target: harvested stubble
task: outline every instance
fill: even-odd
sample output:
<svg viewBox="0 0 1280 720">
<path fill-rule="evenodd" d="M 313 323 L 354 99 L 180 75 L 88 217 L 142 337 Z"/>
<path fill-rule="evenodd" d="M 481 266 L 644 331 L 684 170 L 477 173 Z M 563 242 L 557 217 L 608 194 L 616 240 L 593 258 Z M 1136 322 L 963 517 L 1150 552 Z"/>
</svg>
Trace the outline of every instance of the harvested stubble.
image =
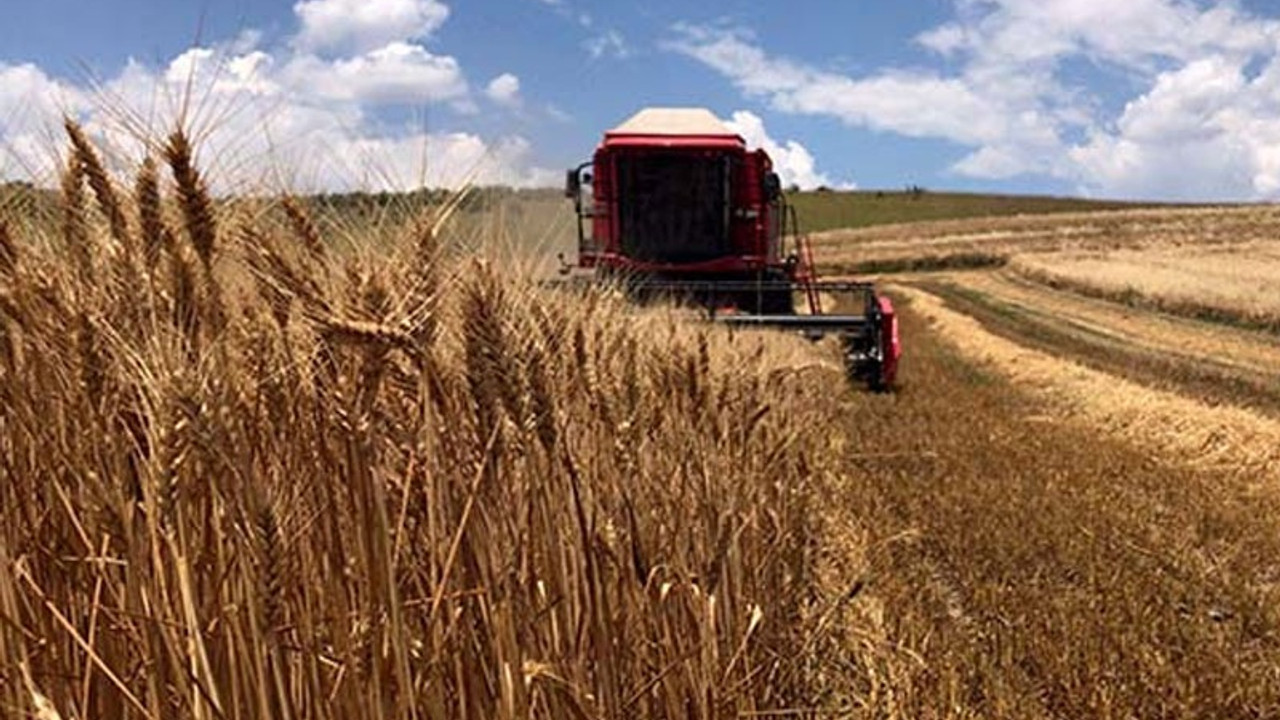
<svg viewBox="0 0 1280 720">
<path fill-rule="evenodd" d="M 857 718 L 1274 718 L 1280 708 L 1280 631 L 1276 477 L 1274 420 L 1268 436 L 1237 410 L 1189 407 L 1188 399 L 1155 393 L 993 337 L 977 324 L 920 292 L 897 296 L 904 332 L 912 339 L 908 380 L 890 402 L 852 402 L 845 420 L 858 430 L 860 443 L 845 450 L 849 469 L 828 502 L 842 511 L 842 535 L 847 538 L 846 576 L 861 571 L 866 587 L 831 620 L 860 651 L 831 650 L 833 686 L 844 682 Z"/>
<path fill-rule="evenodd" d="M 89 144 L 74 130 L 75 153 L 66 173 L 61 231 L 30 239 L 0 230 L 0 709 L 5 716 L 257 718 L 722 717 L 794 706 L 807 698 L 805 667 L 799 660 L 812 612 L 812 501 L 833 431 L 798 433 L 829 411 L 839 371 L 808 347 L 687 327 L 668 313 L 629 311 L 608 295 L 556 296 L 477 259 L 442 260 L 433 216 L 404 228 L 388 254 L 334 252 L 298 203 L 289 202 L 233 217 L 207 194 L 185 137 L 177 133 L 163 146 L 177 191 L 162 201 L 154 165 L 143 164 L 132 201 L 92 167 Z M 86 175 L 100 204 L 88 205 Z"/>
<path fill-rule="evenodd" d="M 1184 247 L 1126 250 L 1104 253 L 1067 253 L 1019 256 L 1011 264 L 1011 269 L 1022 276 L 1053 287 L 1149 310 L 1280 333 L 1280 243 L 1270 240 L 1236 244 L 1223 247 Z"/>
<path fill-rule="evenodd" d="M 1271 240 L 1280 226 L 1280 211 L 1271 206 L 1170 208 L 921 222 L 818 233 L 812 239 L 819 264 L 832 272 L 897 272 L 1001 265 L 1015 255 L 1062 252 L 1093 252 L 1179 248 L 1219 248 L 1228 253 L 1232 247 Z"/>
<path fill-rule="evenodd" d="M 1065 290 L 1054 290 L 1010 272 L 952 274 L 911 283 L 944 301 L 949 308 L 977 320 L 984 330 L 1021 345 L 1154 389 L 1178 393 L 1211 406 L 1234 405 L 1274 418 L 1280 417 L 1280 388 L 1275 381 L 1275 368 L 1280 366 L 1280 337 L 1241 328 L 1150 312 L 1135 312 L 1131 307 Z M 1110 389 L 1102 397 L 1112 396 Z"/>
</svg>

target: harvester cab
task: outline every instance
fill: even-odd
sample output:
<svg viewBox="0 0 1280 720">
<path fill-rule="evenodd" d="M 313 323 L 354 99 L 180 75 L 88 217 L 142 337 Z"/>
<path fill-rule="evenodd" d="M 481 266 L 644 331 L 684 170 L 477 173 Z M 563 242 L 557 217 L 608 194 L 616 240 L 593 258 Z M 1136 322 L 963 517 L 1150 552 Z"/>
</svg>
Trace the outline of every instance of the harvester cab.
<svg viewBox="0 0 1280 720">
<path fill-rule="evenodd" d="M 736 327 L 787 329 L 814 338 L 839 336 L 850 376 L 878 390 L 893 386 L 900 349 L 896 318 L 891 301 L 866 282 L 818 280 L 808 237 L 800 232 L 794 207 L 789 204 L 766 151 L 748 148 L 744 139 L 706 109 L 652 108 L 641 111 L 605 135 L 592 160 L 567 172 L 565 194 L 575 205 L 578 233 L 577 259 L 562 269 L 580 281 L 617 283 L 638 299 L 671 298 L 705 307 L 713 320 Z"/>
</svg>

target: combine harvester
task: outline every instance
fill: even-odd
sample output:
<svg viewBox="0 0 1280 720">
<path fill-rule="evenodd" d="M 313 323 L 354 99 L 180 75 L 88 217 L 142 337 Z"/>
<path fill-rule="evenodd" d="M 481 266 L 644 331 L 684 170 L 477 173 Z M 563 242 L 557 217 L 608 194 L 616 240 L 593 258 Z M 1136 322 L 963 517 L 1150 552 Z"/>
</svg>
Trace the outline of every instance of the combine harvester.
<svg viewBox="0 0 1280 720">
<path fill-rule="evenodd" d="M 563 261 L 562 272 L 581 282 L 615 282 L 638 299 L 671 298 L 705 307 L 714 321 L 735 327 L 788 329 L 815 340 L 833 334 L 840 339 L 849 376 L 877 391 L 892 388 L 900 351 L 897 321 L 891 301 L 868 283 L 818 280 L 807 236 L 800 233 L 794 208 L 788 205 L 768 154 L 762 149 L 749 150 L 745 141 L 706 109 L 645 109 L 606 134 L 592 161 L 567 172 L 566 195 L 573 199 L 578 219 L 578 262 Z M 848 314 L 825 313 L 823 302 L 848 310 Z"/>
</svg>

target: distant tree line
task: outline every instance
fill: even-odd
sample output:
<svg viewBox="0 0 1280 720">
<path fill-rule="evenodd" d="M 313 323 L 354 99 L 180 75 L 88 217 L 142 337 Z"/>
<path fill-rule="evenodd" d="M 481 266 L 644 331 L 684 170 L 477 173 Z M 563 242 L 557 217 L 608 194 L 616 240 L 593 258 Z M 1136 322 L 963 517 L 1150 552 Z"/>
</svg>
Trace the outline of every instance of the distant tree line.
<svg viewBox="0 0 1280 720">
<path fill-rule="evenodd" d="M 442 188 L 424 188 L 404 192 L 372 191 L 327 192 L 304 195 L 303 198 L 317 210 L 331 210 L 343 213 L 366 213 L 383 215 L 413 209 L 443 205 L 460 192 Z M 552 188 L 513 188 L 506 185 L 466 188 L 458 208 L 463 212 L 483 212 L 512 199 L 525 199 L 542 195 L 559 195 L 559 191 Z M 41 205 L 56 200 L 57 190 L 50 188 L 43 188 L 23 180 L 0 181 L 0 206 L 16 211 L 32 204 Z"/>
<path fill-rule="evenodd" d="M 903 193 L 915 199 L 918 199 L 928 192 L 924 187 L 914 184 L 909 184 L 905 186 Z M 836 192 L 827 185 L 820 185 L 812 191 L 821 194 Z M 801 187 L 797 184 L 793 183 L 787 187 L 787 193 L 792 194 L 802 192 Z M 891 194 L 883 190 L 879 190 L 874 193 L 877 198 L 884 198 Z"/>
<path fill-rule="evenodd" d="M 376 192 L 360 191 L 315 194 L 306 198 L 317 210 L 331 211 L 345 215 L 364 214 L 383 216 L 394 216 L 419 211 L 423 208 L 441 206 L 451 201 L 461 192 L 458 207 L 459 212 L 483 213 L 511 200 L 546 195 L 559 195 L 558 190 L 545 188 L 522 189 L 505 186 L 488 186 L 484 187 L 473 187 L 460 191 L 437 188 L 421 188 L 404 192 L 380 191 Z"/>
<path fill-rule="evenodd" d="M 27 181 L 6 181 L 0 183 L 0 209 L 18 216 L 30 216 L 40 212 L 47 212 L 53 210 L 56 197 L 55 191 L 40 188 Z"/>
</svg>

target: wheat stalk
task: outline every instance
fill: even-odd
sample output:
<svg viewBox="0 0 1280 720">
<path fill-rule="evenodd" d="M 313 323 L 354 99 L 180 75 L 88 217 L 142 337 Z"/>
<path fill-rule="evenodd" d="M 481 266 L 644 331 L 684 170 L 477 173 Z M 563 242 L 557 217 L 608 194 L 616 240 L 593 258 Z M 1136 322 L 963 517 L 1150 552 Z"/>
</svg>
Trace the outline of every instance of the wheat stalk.
<svg viewBox="0 0 1280 720">
<path fill-rule="evenodd" d="M 312 261 L 321 266 L 325 265 L 327 254 L 325 243 L 317 225 L 296 198 L 292 196 L 286 196 L 281 200 L 281 205 L 284 211 L 295 236 L 306 250 Z"/>
<path fill-rule="evenodd" d="M 100 207 L 107 218 L 112 237 L 130 254 L 133 249 L 132 237 L 129 230 L 127 219 L 116 191 L 96 151 L 86 138 L 79 124 L 67 117 L 63 123 L 72 145 L 71 160 L 79 165 L 81 174 L 86 178 L 98 201 Z"/>
<path fill-rule="evenodd" d="M 10 232 L 8 224 L 0 219 L 0 277 L 11 280 L 18 270 L 20 256 L 18 249 Z"/>
<path fill-rule="evenodd" d="M 179 205 L 188 239 L 207 272 L 211 269 L 216 248 L 216 223 L 213 211 L 213 205 L 204 181 L 194 166 L 190 141 L 181 129 L 170 135 L 164 149 L 164 154 L 175 180 Z"/>
<path fill-rule="evenodd" d="M 137 208 L 145 265 L 148 271 L 154 273 L 160 259 L 162 249 L 168 247 L 172 249 L 172 233 L 164 226 L 157 166 L 152 156 L 146 156 L 136 177 L 134 192 Z"/>
<path fill-rule="evenodd" d="M 73 259 L 75 267 L 83 284 L 89 285 L 94 277 L 93 262 L 94 255 L 89 234 L 83 184 L 83 168 L 76 158 L 70 157 L 61 178 L 62 224 L 61 233 L 64 241 Z"/>
</svg>

